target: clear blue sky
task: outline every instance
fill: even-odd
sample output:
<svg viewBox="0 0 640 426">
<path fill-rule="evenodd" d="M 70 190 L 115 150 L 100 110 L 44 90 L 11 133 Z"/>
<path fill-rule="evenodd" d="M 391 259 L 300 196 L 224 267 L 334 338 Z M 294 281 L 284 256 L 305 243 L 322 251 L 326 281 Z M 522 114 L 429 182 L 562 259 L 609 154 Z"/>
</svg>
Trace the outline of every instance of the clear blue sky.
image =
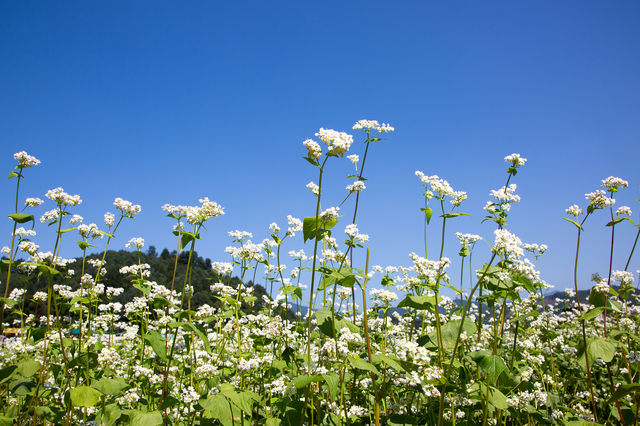
<svg viewBox="0 0 640 426">
<path fill-rule="evenodd" d="M 388 122 L 397 128 L 386 141 L 372 147 L 366 166 L 367 188 L 362 194 L 358 221 L 361 232 L 370 234 L 371 264 L 409 265 L 408 252 L 422 250 L 422 188 L 413 171 L 439 175 L 470 196 L 462 208 L 473 216 L 451 221 L 448 230 L 477 233 L 492 239 L 493 225 L 481 222 L 490 191 L 503 185 L 507 172 L 502 157 L 516 151 L 530 160 L 515 179 L 523 202 L 513 206 L 509 228 L 527 242 L 547 243 L 551 248 L 542 259 L 542 277 L 560 290 L 571 285 L 576 228 L 562 220 L 565 208 L 574 203 L 585 204 L 584 193 L 598 189 L 600 180 L 614 174 L 630 181 L 630 186 L 619 194 L 617 205 L 631 205 L 638 223 L 640 188 L 640 4 L 636 1 L 561 1 L 557 2 L 469 1 L 437 2 L 111 2 L 1 2 L 0 7 L 0 164 L 8 173 L 14 164 L 12 153 L 23 149 L 43 160 L 41 166 L 27 170 L 22 194 L 43 197 L 45 190 L 60 186 L 84 199 L 75 212 L 98 224 L 117 196 L 142 204 L 140 217 L 122 227 L 113 248 L 122 248 L 131 236 L 140 236 L 159 249 L 175 247 L 170 222 L 159 208 L 165 203 L 194 204 L 204 195 L 226 207 L 226 215 L 211 221 L 196 251 L 213 260 L 229 260 L 223 248 L 231 242 L 226 231 L 238 229 L 254 232 L 256 242 L 267 236 L 269 222 L 286 225 L 286 215 L 311 216 L 315 203 L 305 184 L 317 179 L 316 170 L 300 158 L 306 153 L 301 143 L 322 127 L 349 131 L 355 121 L 364 118 Z M 591 272 L 607 273 L 609 236 L 602 211 L 586 227 L 581 268 L 581 287 L 587 286 Z M 329 162 L 325 208 L 343 199 L 347 160 Z M 636 232 L 627 222 L 618 227 L 614 268 L 622 269 Z M 0 185 L 4 211 L 12 212 L 13 180 Z M 52 235 L 39 224 L 41 249 L 51 250 Z M 445 253 L 455 259 L 458 243 L 449 237 Z M 285 249 L 311 248 L 300 236 Z M 77 255 L 70 237 L 66 239 L 63 255 Z M 474 261 L 487 259 L 486 245 L 479 245 Z M 5 245 L 9 243 L 10 220 L 5 222 Z M 640 252 L 631 264 L 633 272 L 640 267 Z M 351 152 L 362 154 L 362 144 L 354 144 Z M 350 204 L 339 232 L 349 221 Z"/>
</svg>

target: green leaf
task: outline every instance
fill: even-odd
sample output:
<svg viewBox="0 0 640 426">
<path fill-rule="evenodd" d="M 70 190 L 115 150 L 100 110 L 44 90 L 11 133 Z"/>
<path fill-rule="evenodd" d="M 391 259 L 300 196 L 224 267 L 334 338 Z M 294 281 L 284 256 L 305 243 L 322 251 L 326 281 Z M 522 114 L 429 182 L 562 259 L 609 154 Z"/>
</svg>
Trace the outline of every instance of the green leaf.
<svg viewBox="0 0 640 426">
<path fill-rule="evenodd" d="M 82 250 L 86 250 L 86 249 L 91 247 L 95 247 L 95 246 L 90 244 L 85 241 L 77 241 L 77 243 L 80 249 Z"/>
<path fill-rule="evenodd" d="M 461 319 L 458 320 L 450 321 L 444 324 L 441 328 L 441 333 L 442 337 L 443 345 L 448 348 L 454 348 L 456 340 L 458 336 L 458 330 L 460 329 Z M 474 334 L 477 330 L 475 323 L 467 318 L 464 322 L 462 326 L 461 333 L 465 333 L 469 336 Z M 437 340 L 432 339 L 436 344 Z M 431 334 L 428 336 L 431 338 Z"/>
<path fill-rule="evenodd" d="M 405 308 L 409 307 L 418 310 L 426 310 L 430 309 L 434 306 L 435 302 L 435 296 L 420 296 L 408 295 L 396 306 L 399 308 Z"/>
<path fill-rule="evenodd" d="M 441 216 L 441 217 L 446 218 L 451 218 L 460 216 L 464 215 L 467 216 L 471 216 L 470 214 L 462 212 L 456 212 L 454 213 L 449 213 L 442 215 Z"/>
<path fill-rule="evenodd" d="M 157 426 L 163 424 L 163 419 L 162 415 L 159 411 L 145 412 L 136 410 L 132 410 L 130 414 L 130 419 L 129 424 L 133 426 Z"/>
<path fill-rule="evenodd" d="M 333 323 L 331 310 L 323 308 L 314 312 L 317 322 L 318 328 L 326 335 L 330 337 L 334 337 L 334 328 L 337 335 L 341 329 L 345 327 L 349 328 L 350 331 L 355 332 L 359 332 L 359 327 L 358 327 L 338 314 L 334 314 L 335 321 Z"/>
<path fill-rule="evenodd" d="M 231 404 L 223 395 L 218 394 L 210 396 L 206 399 L 201 399 L 199 402 L 202 407 L 210 413 L 214 418 L 218 419 L 223 426 L 233 426 L 233 416 Z"/>
<path fill-rule="evenodd" d="M 118 407 L 117 403 L 113 403 L 106 406 L 102 411 L 101 421 L 100 423 L 106 426 L 111 426 L 115 424 L 122 414 L 122 410 Z"/>
<path fill-rule="evenodd" d="M 15 300 L 9 299 L 11 298 L 0 297 L 0 302 L 3 303 L 9 307 L 12 307 L 18 304 L 19 303 Z"/>
<path fill-rule="evenodd" d="M 13 426 L 14 424 L 14 417 L 8 417 L 0 415 L 0 426 Z"/>
<path fill-rule="evenodd" d="M 630 383 L 626 384 L 621 384 L 607 401 L 607 404 L 610 404 L 630 394 L 640 392 L 640 383 Z"/>
<path fill-rule="evenodd" d="M 16 222 L 19 223 L 25 223 L 31 221 L 35 223 L 34 216 L 30 214 L 20 213 L 14 213 L 7 216 Z"/>
<path fill-rule="evenodd" d="M 621 222 L 627 218 L 624 217 L 620 217 L 615 219 L 614 220 L 607 223 L 606 226 L 608 227 L 616 225 L 616 224 Z"/>
<path fill-rule="evenodd" d="M 11 171 L 8 176 L 8 179 L 10 179 L 14 177 L 18 177 L 20 175 L 14 171 Z"/>
<path fill-rule="evenodd" d="M 77 229 L 76 227 L 73 227 L 69 228 L 62 229 L 58 232 L 61 234 L 70 232 Z"/>
<path fill-rule="evenodd" d="M 117 395 L 121 394 L 123 390 L 129 386 L 126 381 L 122 378 L 118 378 L 112 379 L 108 378 L 104 378 L 99 380 L 92 383 L 91 387 L 97 390 L 106 395 Z"/>
<path fill-rule="evenodd" d="M 297 376 L 293 379 L 294 387 L 295 385 L 296 389 L 301 389 L 307 386 L 312 383 L 321 381 L 324 377 L 320 375 L 303 375 L 305 374 Z"/>
<path fill-rule="evenodd" d="M 248 414 L 252 414 L 252 409 L 254 402 L 260 401 L 259 396 L 253 392 L 249 391 L 245 391 L 239 392 L 235 391 L 232 385 L 228 386 L 223 386 L 228 384 L 224 384 L 221 386 L 220 393 L 226 397 L 236 406 L 240 409 Z"/>
<path fill-rule="evenodd" d="M 433 214 L 433 209 L 431 208 L 421 208 L 420 210 L 424 212 L 427 223 L 428 225 L 430 222 L 431 218 Z"/>
<path fill-rule="evenodd" d="M 582 319 L 586 321 L 590 320 L 602 314 L 605 308 L 601 306 L 592 309 L 582 315 Z"/>
<path fill-rule="evenodd" d="M 377 363 L 381 362 L 387 365 L 396 371 L 401 373 L 406 371 L 398 361 L 400 361 L 391 357 L 378 353 L 372 354 L 372 360 Z"/>
<path fill-rule="evenodd" d="M 11 365 L 4 368 L 0 369 L 0 383 L 2 383 L 10 379 L 15 371 L 16 371 L 17 367 L 16 365 Z"/>
<path fill-rule="evenodd" d="M 165 346 L 165 339 L 157 331 L 153 330 L 143 336 L 144 340 L 149 343 L 154 351 L 163 361 L 167 361 L 166 351 Z"/>
<path fill-rule="evenodd" d="M 183 250 L 186 245 L 190 242 L 200 237 L 199 236 L 199 235 L 188 232 L 182 231 L 181 234 L 180 247 L 180 251 Z"/>
<path fill-rule="evenodd" d="M 597 337 L 589 342 L 587 346 L 587 351 L 590 357 L 590 360 L 599 358 L 606 362 L 610 362 L 615 355 L 616 351 L 616 344 L 612 342 L 601 337 Z"/>
<path fill-rule="evenodd" d="M 324 221 L 315 217 L 305 217 L 303 220 L 303 232 L 304 242 L 311 239 L 319 239 L 323 237 L 326 231 L 334 227 L 338 223 L 338 219 L 333 219 L 329 221 Z"/>
<path fill-rule="evenodd" d="M 495 384 L 500 375 L 504 372 L 508 370 L 506 365 L 501 357 L 497 355 L 487 355 L 476 361 L 483 372 L 485 372 L 490 383 Z"/>
<path fill-rule="evenodd" d="M 581 225 L 576 221 L 568 218 L 562 218 L 565 220 L 575 225 L 578 229 L 582 231 L 583 229 Z"/>
<path fill-rule="evenodd" d="M 331 399 L 334 400 L 338 397 L 339 384 L 339 376 L 335 373 L 328 373 L 322 375 L 327 385 Z"/>
<path fill-rule="evenodd" d="M 101 395 L 99 391 L 88 386 L 83 385 L 70 390 L 70 396 L 73 406 L 78 407 L 92 407 L 97 404 Z"/>
<path fill-rule="evenodd" d="M 40 371 L 41 367 L 40 363 L 32 359 L 28 359 L 17 364 L 17 372 L 24 377 L 31 377 Z"/>
<path fill-rule="evenodd" d="M 21 265 L 28 265 L 35 266 L 40 272 L 45 274 L 49 276 L 60 275 L 60 272 L 56 270 L 56 269 L 49 266 L 41 263 L 29 262 L 25 262 Z"/>
<path fill-rule="evenodd" d="M 348 356 L 348 359 L 351 365 L 355 368 L 372 372 L 378 376 L 379 372 L 377 368 L 372 364 L 364 360 L 359 357 L 352 356 Z"/>
</svg>

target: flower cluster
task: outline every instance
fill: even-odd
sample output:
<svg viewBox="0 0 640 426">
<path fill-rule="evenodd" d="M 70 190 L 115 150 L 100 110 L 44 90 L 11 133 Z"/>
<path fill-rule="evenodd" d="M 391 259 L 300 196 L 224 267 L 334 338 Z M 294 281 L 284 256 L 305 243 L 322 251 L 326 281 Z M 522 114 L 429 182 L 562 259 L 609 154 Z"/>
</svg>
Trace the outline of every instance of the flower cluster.
<svg viewBox="0 0 640 426">
<path fill-rule="evenodd" d="M 123 199 L 118 196 L 114 201 L 114 205 L 117 209 L 121 211 L 123 215 L 131 217 L 141 212 L 141 205 L 135 205 L 129 201 Z"/>
<path fill-rule="evenodd" d="M 48 198 L 56 202 L 60 206 L 74 206 L 80 204 L 82 201 L 79 195 L 71 195 L 64 192 L 63 187 L 59 187 L 48 191 L 45 195 Z"/>
<path fill-rule="evenodd" d="M 353 137 L 345 132 L 341 132 L 330 129 L 321 128 L 315 135 L 317 137 L 324 143 L 328 146 L 329 152 L 336 155 L 341 156 L 348 151 L 350 147 L 353 142 Z"/>
<path fill-rule="evenodd" d="M 41 163 L 36 157 L 29 155 L 25 151 L 21 151 L 14 154 L 14 160 L 18 161 L 18 165 L 17 167 L 22 169 L 38 165 Z"/>
<path fill-rule="evenodd" d="M 358 130 L 362 129 L 368 131 L 375 130 L 381 133 L 385 133 L 390 132 L 396 130 L 388 124 L 384 123 L 380 124 L 377 120 L 366 120 L 362 119 L 364 120 L 360 120 L 353 125 L 353 130 Z"/>
</svg>

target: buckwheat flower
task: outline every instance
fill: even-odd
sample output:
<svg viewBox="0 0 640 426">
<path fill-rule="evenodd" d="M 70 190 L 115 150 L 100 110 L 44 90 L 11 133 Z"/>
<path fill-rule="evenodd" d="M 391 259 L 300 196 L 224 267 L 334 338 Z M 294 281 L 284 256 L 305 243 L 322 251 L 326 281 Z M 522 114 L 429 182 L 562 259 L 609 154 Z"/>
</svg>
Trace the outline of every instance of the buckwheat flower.
<svg viewBox="0 0 640 426">
<path fill-rule="evenodd" d="M 306 139 L 303 143 L 308 152 L 308 157 L 312 159 L 317 160 L 322 156 L 322 150 L 319 144 L 311 139 Z"/>
<path fill-rule="evenodd" d="M 516 195 L 515 192 L 517 188 L 517 184 L 511 184 L 508 188 L 504 186 L 498 190 L 491 190 L 490 195 L 502 203 L 506 203 L 519 202 L 520 200 L 520 196 Z"/>
<path fill-rule="evenodd" d="M 145 243 L 144 239 L 139 237 L 135 237 L 130 239 L 128 243 L 125 244 L 125 248 L 135 248 L 139 251 L 140 250 L 144 247 L 144 243 Z"/>
<path fill-rule="evenodd" d="M 207 196 L 203 198 L 198 200 L 202 204 L 200 208 L 200 218 L 205 221 L 217 216 L 224 215 L 224 208 L 215 202 L 209 200 Z"/>
<path fill-rule="evenodd" d="M 280 232 L 280 229 L 276 222 L 274 222 L 269 225 L 269 227 L 271 232 L 277 234 Z"/>
<path fill-rule="evenodd" d="M 326 223 L 337 219 L 338 215 L 339 207 L 331 207 L 327 209 L 320 213 L 319 217 L 321 221 Z"/>
<path fill-rule="evenodd" d="M 34 293 L 33 297 L 32 297 L 34 301 L 45 302 L 47 301 L 48 297 L 48 296 L 46 292 L 39 291 L 39 292 Z"/>
<path fill-rule="evenodd" d="M 482 239 L 482 237 L 478 235 L 474 234 L 468 234 L 470 233 L 463 234 L 459 232 L 456 232 L 456 236 L 460 242 L 463 247 L 467 247 L 473 244 Z"/>
<path fill-rule="evenodd" d="M 313 194 L 313 195 L 318 196 L 319 194 L 319 190 L 320 190 L 319 186 L 312 181 L 306 185 L 306 188 L 310 189 Z"/>
<path fill-rule="evenodd" d="M 521 247 L 522 245 L 520 238 L 508 231 L 503 229 L 497 229 L 493 231 L 495 236 L 494 246 L 494 250 L 504 250 L 508 253 L 512 253 L 516 258 L 522 257 L 524 253 Z"/>
<path fill-rule="evenodd" d="M 79 223 L 83 221 L 83 217 L 79 215 L 75 214 L 74 214 L 69 221 L 71 223 L 69 224 L 74 224 Z"/>
<path fill-rule="evenodd" d="M 583 213 L 583 212 L 579 207 L 578 205 L 574 204 L 564 211 L 569 215 L 573 215 L 571 216 L 577 217 Z"/>
<path fill-rule="evenodd" d="M 35 156 L 28 155 L 26 151 L 22 151 L 14 154 L 14 160 L 18 161 L 18 165 L 17 167 L 22 169 L 38 165 L 41 163 Z"/>
<path fill-rule="evenodd" d="M 504 158 L 505 162 L 510 163 L 514 166 L 519 167 L 517 166 L 522 166 L 526 163 L 527 159 L 522 157 L 518 153 L 514 153 L 505 157 Z"/>
<path fill-rule="evenodd" d="M 340 132 L 330 129 L 325 129 L 321 128 L 315 135 L 317 137 L 324 143 L 329 147 L 329 152 L 341 156 L 348 150 L 353 142 L 353 137 L 345 132 Z"/>
<path fill-rule="evenodd" d="M 453 205 L 457 207 L 460 206 L 463 201 L 467 199 L 467 193 L 463 191 L 455 191 L 452 193 L 453 199 L 449 202 Z"/>
<path fill-rule="evenodd" d="M 357 172 L 357 165 L 359 161 L 359 156 L 356 154 L 351 154 L 353 155 L 348 155 L 347 157 L 355 167 Z"/>
<path fill-rule="evenodd" d="M 608 293 L 610 288 L 606 281 L 602 280 L 598 280 L 594 286 L 591 290 L 592 291 L 599 293 Z"/>
<path fill-rule="evenodd" d="M 611 176 L 601 181 L 601 187 L 606 188 L 608 192 L 617 192 L 619 188 L 622 189 L 628 187 L 628 181 L 622 179 L 618 177 Z"/>
<path fill-rule="evenodd" d="M 370 289 L 370 295 L 374 298 L 378 299 L 381 302 L 385 304 L 389 304 L 398 300 L 398 295 L 391 291 L 383 289 Z"/>
<path fill-rule="evenodd" d="M 28 241 L 24 241 L 19 244 L 19 249 L 22 251 L 27 253 L 31 255 L 35 255 L 39 249 L 38 245 L 32 242 Z"/>
<path fill-rule="evenodd" d="M 6 254 L 10 254 L 11 250 L 10 249 L 8 246 L 3 246 L 1 250 L 0 248 L 0 253 Z"/>
<path fill-rule="evenodd" d="M 357 130 L 364 129 L 369 130 L 373 129 L 377 130 L 379 126 L 379 122 L 375 120 L 368 120 L 362 119 L 357 122 L 352 126 L 353 130 Z"/>
<path fill-rule="evenodd" d="M 616 211 L 616 215 L 618 216 L 622 215 L 631 216 L 632 212 L 631 208 L 627 206 L 620 206 Z"/>
<path fill-rule="evenodd" d="M 613 206 L 615 203 L 615 199 L 607 197 L 605 190 L 597 190 L 594 192 L 585 194 L 585 198 L 590 202 L 590 206 L 597 209 L 607 207 Z"/>
<path fill-rule="evenodd" d="M 301 220 L 290 215 L 288 215 L 287 218 L 289 227 L 287 233 L 292 236 L 295 236 L 295 232 L 298 232 L 303 230 L 303 224 Z"/>
<path fill-rule="evenodd" d="M 230 231 L 229 230 L 228 235 L 236 240 L 241 240 L 245 238 L 253 238 L 253 234 L 251 232 L 235 230 L 236 231 Z"/>
<path fill-rule="evenodd" d="M 298 251 L 290 250 L 288 253 L 289 256 L 300 260 L 303 261 L 309 260 L 308 259 L 303 249 L 302 249 Z"/>
<path fill-rule="evenodd" d="M 88 239 L 95 239 L 103 236 L 103 234 L 99 232 L 98 226 L 94 222 L 88 225 L 82 224 L 78 226 L 78 231 L 81 237 Z"/>
<path fill-rule="evenodd" d="M 60 209 L 56 208 L 48 211 L 43 214 L 40 219 L 41 224 L 42 223 L 49 223 L 58 220 L 61 216 L 61 214 Z"/>
<path fill-rule="evenodd" d="M 359 192 L 366 188 L 366 187 L 363 181 L 359 180 L 358 180 L 353 183 L 354 184 L 349 185 L 348 184 L 346 188 L 349 192 L 350 193 Z"/>
<path fill-rule="evenodd" d="M 124 214 L 129 216 L 133 216 L 141 212 L 141 205 L 135 205 L 131 202 L 123 199 L 118 196 L 114 201 L 114 206 Z"/>
<path fill-rule="evenodd" d="M 48 191 L 45 195 L 48 198 L 54 201 L 59 205 L 63 205 L 74 206 L 80 204 L 82 201 L 79 195 L 71 195 L 65 192 L 62 187 L 59 187 Z"/>
<path fill-rule="evenodd" d="M 45 202 L 43 200 L 37 197 L 30 197 L 25 199 L 25 206 L 30 207 L 36 207 L 41 205 Z"/>
<path fill-rule="evenodd" d="M 104 214 L 104 221 L 106 226 L 111 227 L 114 225 L 115 217 L 115 215 L 109 212 L 108 212 Z"/>
<path fill-rule="evenodd" d="M 11 291 L 11 292 L 9 296 L 9 299 L 16 302 L 20 302 L 27 290 L 23 289 L 16 288 Z"/>
<path fill-rule="evenodd" d="M 634 278 L 632 273 L 627 271 L 616 270 L 612 272 L 612 280 L 615 281 L 619 281 L 621 287 L 628 287 L 632 285 L 633 283 Z"/>
<path fill-rule="evenodd" d="M 15 230 L 15 236 L 17 236 L 20 238 L 26 238 L 36 236 L 36 231 L 32 230 L 28 230 L 23 227 L 20 227 Z"/>
</svg>

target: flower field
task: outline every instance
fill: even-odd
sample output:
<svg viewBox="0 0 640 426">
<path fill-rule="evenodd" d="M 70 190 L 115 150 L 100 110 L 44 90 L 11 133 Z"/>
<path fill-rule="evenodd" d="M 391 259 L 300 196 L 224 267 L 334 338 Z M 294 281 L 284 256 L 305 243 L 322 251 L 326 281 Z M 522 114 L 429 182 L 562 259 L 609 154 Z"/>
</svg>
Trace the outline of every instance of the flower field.
<svg viewBox="0 0 640 426">
<path fill-rule="evenodd" d="M 121 222 L 135 220 L 142 206 L 117 197 L 102 224 L 86 223 L 73 209 L 83 201 L 59 187 L 46 192 L 44 199 L 23 196 L 22 178 L 41 161 L 23 151 L 15 154 L 16 165 L 7 182 L 15 184 L 15 199 L 6 203 L 13 230 L 0 262 L 1 298 L 0 324 L 5 336 L 0 346 L 0 425 L 25 424 L 104 425 L 431 425 L 638 424 L 640 404 L 640 301 L 631 268 L 635 247 L 617 248 L 614 235 L 632 232 L 637 243 L 640 227 L 634 223 L 630 206 L 615 206 L 615 195 L 629 184 L 617 176 L 603 179 L 601 187 L 566 209 L 566 226 L 574 229 L 576 251 L 566 258 L 574 272 L 573 289 L 549 305 L 544 298 L 545 283 L 540 276 L 538 261 L 547 248 L 544 244 L 527 244 L 507 229 L 511 205 L 520 201 L 516 184 L 518 173 L 526 169 L 526 159 L 516 153 L 504 157 L 505 174 L 483 209 L 484 220 L 496 224 L 491 249 L 474 252 L 479 235 L 456 233 L 460 249 L 456 259 L 443 258 L 445 234 L 455 231 L 455 218 L 464 215 L 465 192 L 454 190 L 446 180 L 417 171 L 416 191 L 424 195 L 424 253 L 408 253 L 410 266 L 370 266 L 367 235 L 358 231 L 358 204 L 368 184 L 364 175 L 367 157 L 395 129 L 373 120 L 360 120 L 353 127 L 360 140 L 345 132 L 321 129 L 300 147 L 314 180 L 307 185 L 316 200 L 307 218 L 287 217 L 287 227 L 272 223 L 259 244 L 248 231 L 229 232 L 232 243 L 226 250 L 231 261 L 210 263 L 216 278 L 209 287 L 217 305 L 194 306 L 191 274 L 198 240 L 207 237 L 205 224 L 226 212 L 221 205 L 204 197 L 194 206 L 165 205 L 161 208 L 172 224 L 176 247 L 171 281 L 150 281 L 150 265 L 140 262 L 119 269 L 136 294 L 124 304 L 115 300 L 126 290 L 108 281 L 106 254 L 115 238 L 140 255 L 145 245 L 143 238 L 118 234 Z M 579 291 L 580 245 L 585 223 L 594 215 L 606 215 L 611 236 L 608 274 L 597 278 L 587 297 Z M 326 164 L 348 160 L 356 166 L 341 204 L 325 207 L 323 182 Z M 57 230 L 47 252 L 34 242 L 39 226 Z M 77 244 L 83 255 L 81 262 L 65 258 L 60 248 L 62 239 Z M 265 277 L 267 295 L 258 295 L 253 285 L 257 273 Z M 46 291 L 37 291 L 24 284 L 34 275 L 46 283 Z M 441 245 L 427 247 L 427 235 L 441 235 Z M 364 264 L 353 264 L 353 252 L 366 253 Z M 179 256 L 186 257 L 186 272 L 177 274 Z M 460 283 L 449 278 L 448 270 L 461 271 Z M 37 217 L 34 213 L 43 203 L 48 210 Z"/>
</svg>

